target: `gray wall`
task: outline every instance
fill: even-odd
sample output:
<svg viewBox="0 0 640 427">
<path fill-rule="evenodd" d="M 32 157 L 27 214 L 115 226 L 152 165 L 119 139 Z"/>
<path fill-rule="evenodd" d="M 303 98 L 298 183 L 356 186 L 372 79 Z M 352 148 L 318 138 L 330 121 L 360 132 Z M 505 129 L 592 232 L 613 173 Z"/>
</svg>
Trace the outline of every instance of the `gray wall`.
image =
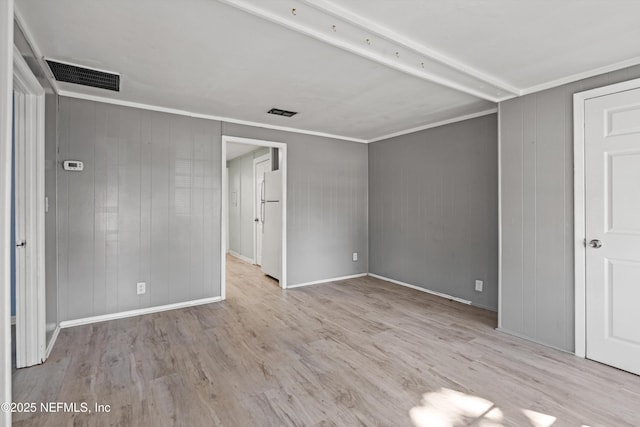
<svg viewBox="0 0 640 427">
<path fill-rule="evenodd" d="M 14 25 L 14 42 L 20 52 L 45 91 L 45 194 L 49 202 L 49 209 L 45 216 L 45 251 L 46 285 L 46 340 L 48 344 L 58 323 L 58 302 L 57 298 L 58 290 L 57 263 L 57 231 L 56 226 L 57 222 L 56 201 L 56 169 L 58 97 L 55 93 L 27 40 L 18 25 Z"/>
<path fill-rule="evenodd" d="M 497 129 L 496 114 L 443 126 L 369 144 L 369 162 L 370 272 L 431 290 L 472 301 L 474 305 L 496 310 L 498 301 L 498 214 Z M 474 287 L 476 278 L 484 281 L 484 292 L 475 292 Z"/>
<path fill-rule="evenodd" d="M 574 351 L 574 335 L 573 166 L 573 93 L 640 77 L 640 67 L 632 67 L 500 103 L 500 130 L 502 230 L 502 284 L 501 329 L 555 347 L 570 351 Z"/>
<path fill-rule="evenodd" d="M 368 272 L 368 233 L 367 204 L 368 190 L 367 145 L 313 136 L 227 123 L 223 123 L 223 134 L 228 135 L 287 143 L 288 204 L 287 209 L 287 254 L 288 284 L 290 285 Z M 359 252 L 359 259 L 356 263 L 352 261 L 352 252 Z"/>
<path fill-rule="evenodd" d="M 256 150 L 231 160 L 227 163 L 229 170 L 229 249 L 234 252 L 252 260 L 254 253 L 254 198 L 253 163 L 254 159 L 269 153 L 268 147 L 256 147 Z M 236 192 L 237 202 L 237 206 L 232 205 L 233 192 Z"/>
<path fill-rule="evenodd" d="M 59 304 L 61 321 L 204 298 L 220 296 L 220 187 L 221 165 L 220 123 L 216 122 L 62 97 L 60 101 L 58 189 L 59 237 Z M 85 167 L 84 172 L 65 172 L 60 166 L 62 160 L 83 160 Z M 136 295 L 137 281 L 147 281 L 147 293 L 140 296 Z"/>
<path fill-rule="evenodd" d="M 220 295 L 220 262 L 221 134 L 288 143 L 288 282 L 292 284 L 368 272 L 367 246 L 367 145 L 247 126 L 229 124 L 217 122 L 62 97 L 60 101 L 59 126 L 58 189 L 59 305 L 61 321 Z M 78 173 L 63 171 L 59 163 L 69 159 L 85 161 L 85 171 Z M 147 294 L 137 297 L 134 286 L 137 281 L 147 281 Z M 359 262 L 351 262 L 351 252 L 360 252 Z"/>
</svg>

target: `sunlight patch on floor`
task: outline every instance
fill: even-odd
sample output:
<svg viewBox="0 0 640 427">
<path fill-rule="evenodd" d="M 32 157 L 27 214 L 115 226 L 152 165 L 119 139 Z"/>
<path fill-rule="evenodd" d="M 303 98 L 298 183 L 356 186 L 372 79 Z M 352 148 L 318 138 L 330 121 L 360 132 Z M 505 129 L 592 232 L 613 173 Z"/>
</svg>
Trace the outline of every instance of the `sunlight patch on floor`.
<svg viewBox="0 0 640 427">
<path fill-rule="evenodd" d="M 524 414 L 530 421 L 534 427 L 549 427 L 553 425 L 556 421 L 556 417 L 530 410 L 523 409 L 522 411 Z"/>
<path fill-rule="evenodd" d="M 499 409 L 494 407 L 494 403 L 485 399 L 445 388 L 441 388 L 438 392 L 425 393 L 420 406 L 415 407 L 410 410 L 410 415 L 413 422 L 416 427 L 450 427 L 468 425 L 470 421 L 482 419 L 491 423 L 483 424 L 487 427 L 494 426 L 499 426 L 502 419 L 502 413 Z"/>
<path fill-rule="evenodd" d="M 504 412 L 494 404 L 495 403 L 486 399 L 445 388 L 441 388 L 437 391 L 424 394 L 420 405 L 413 408 L 409 411 L 411 419 L 415 427 L 456 427 L 467 426 L 471 424 L 481 427 L 503 427 Z M 556 422 L 557 418 L 550 415 L 522 408 L 521 413 L 528 419 L 531 427 L 550 427 Z"/>
</svg>

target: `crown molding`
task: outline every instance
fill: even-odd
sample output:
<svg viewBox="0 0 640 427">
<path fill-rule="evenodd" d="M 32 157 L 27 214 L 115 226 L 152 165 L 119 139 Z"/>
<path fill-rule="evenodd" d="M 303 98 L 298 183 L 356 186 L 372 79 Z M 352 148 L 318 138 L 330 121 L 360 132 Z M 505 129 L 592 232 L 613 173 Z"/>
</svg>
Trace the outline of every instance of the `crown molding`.
<svg viewBox="0 0 640 427">
<path fill-rule="evenodd" d="M 198 118 L 263 128 L 268 129 L 336 139 L 346 141 L 366 144 L 428 129 L 492 114 L 498 112 L 497 108 L 493 108 L 424 125 L 369 139 L 362 139 L 308 130 L 274 125 L 232 118 L 220 116 L 197 113 L 171 108 L 116 99 L 86 94 L 64 90 L 60 90 L 59 96 L 92 101 L 128 107 Z"/>
<path fill-rule="evenodd" d="M 574 74 L 529 87 L 520 91 L 521 96 L 549 89 L 571 83 L 599 75 L 616 71 L 622 69 L 637 65 L 640 65 L 640 56 L 633 58 L 583 72 Z"/>
<path fill-rule="evenodd" d="M 297 133 L 360 143 L 367 143 L 368 140 L 321 132 L 290 127 L 281 126 L 226 117 L 192 112 L 178 109 L 110 98 L 65 90 L 60 90 L 58 94 L 65 97 L 87 100 L 153 111 L 204 119 L 257 127 L 281 131 Z"/>
<path fill-rule="evenodd" d="M 495 108 L 485 110 L 444 120 L 424 125 L 404 130 L 370 139 L 366 142 L 371 143 L 380 141 L 400 136 L 425 130 L 450 124 L 497 113 L 499 109 Z"/>
</svg>

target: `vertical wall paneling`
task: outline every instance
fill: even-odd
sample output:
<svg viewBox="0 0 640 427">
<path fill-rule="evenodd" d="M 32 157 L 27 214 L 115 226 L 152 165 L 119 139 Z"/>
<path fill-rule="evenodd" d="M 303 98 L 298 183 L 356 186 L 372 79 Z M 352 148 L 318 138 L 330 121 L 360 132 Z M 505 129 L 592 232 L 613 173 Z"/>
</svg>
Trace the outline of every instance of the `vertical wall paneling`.
<svg viewBox="0 0 640 427">
<path fill-rule="evenodd" d="M 188 126 L 189 118 L 181 116 L 172 117 L 172 126 L 170 130 L 169 204 L 169 245 L 171 256 L 170 260 L 171 266 L 169 274 L 169 297 L 171 301 L 180 294 L 185 293 L 184 299 L 189 301 L 192 291 L 185 288 L 184 283 L 191 283 L 190 258 L 191 254 L 190 241 L 192 182 L 191 184 L 192 164 L 191 160 L 193 143 L 190 126 Z"/>
<path fill-rule="evenodd" d="M 152 188 L 151 174 L 152 170 L 152 150 L 151 139 L 152 135 L 151 130 L 151 113 L 148 111 L 141 111 L 140 142 L 140 157 L 139 161 L 140 169 L 140 216 L 139 220 L 140 226 L 139 243 L 140 253 L 137 280 L 141 282 L 150 283 L 151 265 L 151 236 L 152 212 L 151 208 Z M 139 306 L 146 307 L 150 306 L 150 291 L 137 297 Z"/>
<path fill-rule="evenodd" d="M 518 330 L 524 329 L 523 312 L 523 279 L 524 271 L 523 264 L 524 256 L 523 201 L 517 196 L 523 193 L 524 147 L 522 143 L 523 132 L 520 126 L 510 124 L 522 124 L 523 106 L 518 99 L 502 104 L 500 109 L 501 161 L 502 186 L 501 203 L 503 211 L 502 218 L 502 296 L 503 303 L 500 310 L 502 324 L 517 326 Z M 505 206 L 510 206 L 509 215 L 505 215 Z M 517 141 L 520 143 L 504 144 L 505 141 Z"/>
<path fill-rule="evenodd" d="M 370 272 L 431 290 L 471 301 L 476 305 L 497 310 L 498 284 L 498 232 L 497 115 L 490 115 L 369 144 L 369 198 Z M 476 278 L 484 281 L 484 292 L 474 291 Z"/>
<path fill-rule="evenodd" d="M 219 254 L 219 217 L 219 177 L 220 123 L 62 97 L 60 104 L 60 160 L 82 160 L 85 166 L 82 172 L 59 171 L 59 255 L 61 320 L 69 320 L 210 297 L 219 295 L 219 268 L 215 267 Z M 137 296 L 136 282 L 147 282 L 147 292 Z"/>
<path fill-rule="evenodd" d="M 500 193 L 502 201 L 502 300 L 500 310 L 503 330 L 549 345 L 569 351 L 574 350 L 574 314 L 573 157 L 573 93 L 640 77 L 640 65 L 506 101 L 500 104 L 500 150 L 502 176 Z"/>
<path fill-rule="evenodd" d="M 60 320 L 68 320 L 187 301 L 220 295 L 220 271 L 221 123 L 217 122 L 61 97 L 59 119 L 59 160 L 75 159 L 85 162 L 84 172 L 68 172 L 58 169 L 58 261 Z M 368 147 L 362 144 L 225 123 L 224 133 L 233 136 L 284 142 L 288 144 L 288 266 L 289 285 L 368 272 Z M 141 296 L 136 295 L 136 284 L 139 280 L 147 282 L 147 293 Z M 359 261 L 352 262 L 352 252 L 359 252 Z"/>
<path fill-rule="evenodd" d="M 77 102 L 69 104 L 69 130 L 67 143 L 69 147 L 73 147 L 72 156 L 60 160 L 80 160 L 84 162 L 84 172 L 66 172 L 69 197 L 68 201 L 69 209 L 67 214 L 68 226 L 70 231 L 67 242 L 67 250 L 69 259 L 67 284 L 68 288 L 66 305 L 69 311 L 75 313 L 75 317 L 86 317 L 93 314 L 93 289 L 94 261 L 93 250 L 95 206 L 93 197 L 95 172 L 94 167 L 94 138 L 96 127 L 96 105 L 86 104 Z"/>
<path fill-rule="evenodd" d="M 169 217 L 170 203 L 169 199 L 170 177 L 168 173 L 170 166 L 170 133 L 171 123 L 165 116 L 151 113 L 151 134 L 150 138 L 151 152 L 151 168 L 150 172 L 151 180 L 151 195 L 150 199 L 152 216 L 150 222 L 151 259 L 149 281 L 150 285 L 149 296 L 149 306 L 156 306 L 170 300 L 169 294 L 170 282 L 169 278 L 172 265 L 170 261 L 170 237 Z"/>
</svg>

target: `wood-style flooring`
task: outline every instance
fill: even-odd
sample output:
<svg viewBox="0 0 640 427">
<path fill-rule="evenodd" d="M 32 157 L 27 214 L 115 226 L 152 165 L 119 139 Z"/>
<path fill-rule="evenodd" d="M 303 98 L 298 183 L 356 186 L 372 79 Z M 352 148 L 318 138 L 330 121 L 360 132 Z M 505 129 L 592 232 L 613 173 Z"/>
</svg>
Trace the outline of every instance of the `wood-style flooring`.
<svg viewBox="0 0 640 427">
<path fill-rule="evenodd" d="M 282 291 L 256 268 L 229 257 L 227 300 L 219 303 L 113 321 L 63 330 L 47 363 L 13 373 L 15 402 L 86 402 L 93 409 L 95 403 L 110 405 L 110 413 L 14 414 L 14 426 L 287 426 L 484 426 L 640 426 L 640 377 L 494 331 L 496 314 L 367 277 Z"/>
</svg>

